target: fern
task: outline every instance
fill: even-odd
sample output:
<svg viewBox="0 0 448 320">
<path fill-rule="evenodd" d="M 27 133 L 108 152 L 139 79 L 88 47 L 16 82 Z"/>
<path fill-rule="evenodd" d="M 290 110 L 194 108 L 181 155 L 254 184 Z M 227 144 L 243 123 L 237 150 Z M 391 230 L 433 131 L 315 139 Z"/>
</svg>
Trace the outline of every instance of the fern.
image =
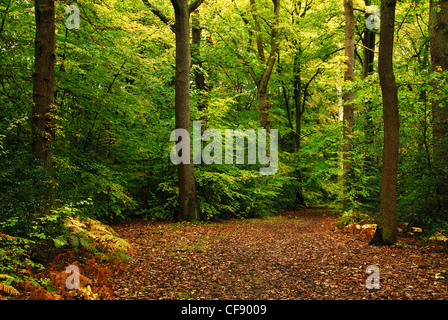
<svg viewBox="0 0 448 320">
<path fill-rule="evenodd" d="M 104 243 L 114 252 L 127 252 L 131 250 L 132 248 L 131 244 L 125 240 L 121 238 L 109 234 L 101 235 L 100 242 Z"/>
<path fill-rule="evenodd" d="M 2 282 L 0 282 L 0 292 L 6 293 L 7 295 L 16 296 L 20 294 L 20 292 L 18 291 L 12 286 Z M 8 275 L 4 274 L 0 274 L 0 279 L 3 279 L 14 280 L 14 278 Z"/>
<path fill-rule="evenodd" d="M 111 227 L 91 218 L 84 218 L 82 221 L 73 217 L 67 217 L 64 224 L 71 232 L 68 238 L 71 244 L 76 248 L 80 246 L 91 252 L 96 252 L 98 248 L 109 253 L 126 253 L 132 249 L 132 245 L 125 240 L 117 236 L 117 233 Z M 67 242 L 60 238 L 57 242 L 63 244 Z"/>
<path fill-rule="evenodd" d="M 0 238 L 3 238 L 7 240 L 16 241 L 18 238 L 11 236 L 6 234 L 0 233 Z"/>
</svg>

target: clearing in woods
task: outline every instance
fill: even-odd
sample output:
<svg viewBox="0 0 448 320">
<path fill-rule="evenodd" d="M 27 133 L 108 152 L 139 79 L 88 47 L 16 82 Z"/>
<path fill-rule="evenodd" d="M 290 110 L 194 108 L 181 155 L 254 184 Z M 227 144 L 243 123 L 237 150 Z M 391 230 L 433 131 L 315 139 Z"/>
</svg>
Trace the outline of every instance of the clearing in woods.
<svg viewBox="0 0 448 320">
<path fill-rule="evenodd" d="M 446 270 L 448 263 L 447 249 L 445 243 L 425 242 L 408 235 L 400 236 L 398 244 L 390 247 L 369 246 L 367 238 L 360 236 L 359 232 L 349 232 L 336 226 L 337 217 L 320 209 L 283 213 L 267 219 L 237 220 L 215 223 L 153 223 L 137 221 L 115 227 L 116 231 L 134 245 L 133 258 L 113 280 L 112 287 L 116 299 L 221 299 L 225 300 L 244 299 L 446 299 L 447 294 Z M 366 290 L 367 266 L 378 265 L 380 272 L 380 290 Z"/>
</svg>

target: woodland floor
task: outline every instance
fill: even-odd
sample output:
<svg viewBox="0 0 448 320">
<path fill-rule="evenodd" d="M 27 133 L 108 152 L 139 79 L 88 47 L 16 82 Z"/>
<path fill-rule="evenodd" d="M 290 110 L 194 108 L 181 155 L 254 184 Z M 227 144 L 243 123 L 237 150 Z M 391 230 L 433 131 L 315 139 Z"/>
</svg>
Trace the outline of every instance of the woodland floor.
<svg viewBox="0 0 448 320">
<path fill-rule="evenodd" d="M 132 260 L 126 263 L 119 273 L 113 277 L 111 288 L 114 293 L 114 299 L 186 299 L 252 300 L 349 299 L 448 299 L 448 247 L 445 243 L 425 242 L 410 236 L 400 236 L 398 244 L 390 247 L 368 246 L 368 239 L 362 239 L 358 233 L 349 233 L 335 226 L 336 218 L 321 211 L 293 211 L 265 219 L 242 220 L 214 223 L 153 223 L 137 221 L 114 227 L 120 236 L 131 242 L 134 248 L 131 254 Z M 380 268 L 380 290 L 366 290 L 366 269 L 371 264 Z"/>
</svg>

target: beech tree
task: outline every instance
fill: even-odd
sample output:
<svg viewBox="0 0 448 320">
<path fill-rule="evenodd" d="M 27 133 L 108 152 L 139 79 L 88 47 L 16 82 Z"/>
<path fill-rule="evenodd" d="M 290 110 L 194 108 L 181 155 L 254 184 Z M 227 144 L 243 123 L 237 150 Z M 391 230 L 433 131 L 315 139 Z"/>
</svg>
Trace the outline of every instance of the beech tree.
<svg viewBox="0 0 448 320">
<path fill-rule="evenodd" d="M 374 59 L 375 55 L 376 37 L 376 32 L 370 28 L 366 26 L 363 37 L 363 66 L 362 77 L 363 79 L 370 75 L 374 70 Z M 366 7 L 371 6 L 371 0 L 365 0 Z M 366 13 L 365 18 L 367 19 L 374 14 L 372 13 Z M 373 19 L 377 19 L 379 17 L 373 17 Z"/>
<path fill-rule="evenodd" d="M 197 0 L 190 5 L 188 4 L 188 0 L 172 0 L 172 4 L 175 12 L 176 55 L 175 94 L 175 123 L 176 129 L 183 129 L 190 133 L 190 109 L 189 105 L 190 83 L 190 66 L 191 60 L 190 37 L 190 14 L 199 7 L 203 0 Z M 201 211 L 196 191 L 196 183 L 194 175 L 194 167 L 192 159 L 192 153 L 190 149 L 190 163 L 182 163 L 178 165 L 179 193 L 179 197 L 178 220 L 189 220 L 191 221 L 199 220 Z"/>
<path fill-rule="evenodd" d="M 32 152 L 37 164 L 44 167 L 48 172 L 52 172 L 54 130 L 52 121 L 54 86 L 55 81 L 54 77 L 55 55 L 55 17 L 54 0 L 35 0 L 35 19 L 36 23 L 35 44 L 35 55 L 33 77 L 33 93 L 32 116 L 31 120 L 32 128 Z M 51 198 L 50 193 L 45 196 Z"/>
<path fill-rule="evenodd" d="M 446 169 L 448 165 L 448 110 L 445 99 L 436 99 L 432 102 L 433 106 L 432 110 L 433 114 L 433 143 L 435 179 L 436 184 L 435 191 L 435 195 L 436 211 L 446 214 L 448 211 L 448 193 Z M 437 1 L 432 0 L 430 4 L 430 35 L 431 63 L 433 71 L 438 72 L 448 72 L 448 0 L 442 0 Z M 441 93 L 436 86 L 434 93 L 434 97 L 439 97 Z"/>
<path fill-rule="evenodd" d="M 257 48 L 259 61 L 264 66 L 260 77 L 253 77 L 259 91 L 257 93 L 260 112 L 260 121 L 261 127 L 265 128 L 268 132 L 270 129 L 270 105 L 268 99 L 268 94 L 267 90 L 269 82 L 278 53 L 278 29 L 280 6 L 280 0 L 272 0 L 273 3 L 274 19 L 270 40 L 270 50 L 267 58 L 265 54 L 265 45 L 262 38 L 258 15 L 256 11 L 256 5 L 255 0 L 250 0 L 252 15 L 255 27 Z"/>
<path fill-rule="evenodd" d="M 378 69 L 382 94 L 384 132 L 382 160 L 383 158 L 380 194 L 380 211 L 377 220 L 377 229 L 370 243 L 376 245 L 391 245 L 397 242 L 397 178 L 399 143 L 399 127 L 398 104 L 398 91 L 393 68 L 393 61 L 395 20 L 396 0 L 381 0 L 381 19 Z"/>
<path fill-rule="evenodd" d="M 176 41 L 176 62 L 175 85 L 175 123 L 176 129 L 184 129 L 190 134 L 190 71 L 192 59 L 191 55 L 192 53 L 190 42 L 190 15 L 201 5 L 204 0 L 196 0 L 190 4 L 185 0 L 171 0 L 172 5 L 175 13 L 175 22 L 172 26 L 170 19 L 157 8 L 147 0 L 143 0 L 143 3 L 164 23 L 175 33 Z M 196 190 L 196 183 L 194 175 L 194 167 L 190 148 L 190 163 L 182 163 L 178 165 L 179 193 L 179 197 L 178 220 L 185 220 L 192 221 L 200 219 L 201 212 Z M 198 20 L 195 16 L 193 23 L 192 31 L 193 33 L 193 50 L 194 54 L 193 61 L 195 65 L 200 66 L 199 49 L 201 33 Z M 202 74 L 195 70 L 196 84 L 199 90 L 205 90 L 205 79 Z M 201 110 L 205 107 L 203 101 L 199 108 Z"/>
<path fill-rule="evenodd" d="M 352 150 L 352 139 L 354 123 L 354 92 L 352 87 L 344 92 L 343 97 L 343 138 L 344 142 L 343 153 L 343 185 L 344 190 L 343 201 L 345 208 L 347 205 L 346 193 L 348 190 L 350 173 L 352 166 L 351 154 Z M 344 0 L 345 22 L 345 54 L 347 58 L 346 65 L 347 67 L 344 76 L 345 85 L 350 85 L 354 82 L 355 74 L 355 24 L 353 0 Z"/>
<path fill-rule="evenodd" d="M 247 27 L 250 39 L 249 41 L 252 42 L 252 37 L 255 37 L 257 59 L 259 68 L 256 68 L 248 61 L 236 49 L 235 52 L 238 56 L 249 69 L 249 73 L 257 88 L 257 97 L 260 116 L 260 123 L 261 127 L 269 131 L 271 122 L 270 115 L 271 106 L 268 97 L 268 87 L 274 67 L 278 57 L 279 26 L 280 4 L 280 0 L 272 0 L 273 6 L 273 21 L 267 23 L 271 30 L 269 37 L 269 48 L 263 36 L 260 20 L 263 18 L 259 16 L 260 7 L 256 0 L 249 0 L 250 15 L 252 19 L 253 25 L 250 24 L 249 20 L 241 11 L 240 14 L 242 19 Z M 238 46 L 237 40 L 233 39 L 234 46 Z M 239 10 L 234 0 L 233 2 L 236 10 Z"/>
<path fill-rule="evenodd" d="M 204 73 L 202 69 L 203 63 L 201 56 L 200 50 L 201 45 L 202 29 L 200 21 L 200 16 L 198 9 L 192 13 L 192 41 L 191 48 L 192 66 L 194 66 L 194 74 L 196 90 L 198 90 L 199 99 L 198 104 L 198 112 L 204 111 L 206 107 L 206 103 L 205 94 L 207 91 L 205 77 Z M 202 116 L 200 120 L 204 120 Z"/>
<path fill-rule="evenodd" d="M 363 58 L 362 79 L 365 81 L 366 78 L 374 73 L 375 54 L 376 44 L 376 31 L 366 25 L 364 30 L 363 37 Z M 366 111 L 364 115 L 364 121 L 365 125 L 364 127 L 366 132 L 365 139 L 365 144 L 369 146 L 373 145 L 374 133 L 374 125 L 372 122 L 372 118 L 373 108 L 372 99 L 367 99 L 365 102 Z M 365 162 L 363 169 L 368 173 L 374 165 L 374 160 L 370 154 L 366 155 Z M 371 12 L 366 12 L 365 16 L 366 20 L 370 18 L 371 19 L 379 19 Z M 372 4 L 370 0 L 364 0 L 367 9 Z"/>
</svg>

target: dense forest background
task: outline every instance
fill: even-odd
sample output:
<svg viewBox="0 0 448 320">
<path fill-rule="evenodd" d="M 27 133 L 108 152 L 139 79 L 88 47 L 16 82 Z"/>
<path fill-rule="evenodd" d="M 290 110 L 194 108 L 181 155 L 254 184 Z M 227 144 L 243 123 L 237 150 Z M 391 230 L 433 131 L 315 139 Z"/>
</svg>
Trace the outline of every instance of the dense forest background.
<svg viewBox="0 0 448 320">
<path fill-rule="evenodd" d="M 123 0 L 55 2 L 55 39 L 54 94 L 50 112 L 51 128 L 48 133 L 51 166 L 37 164 L 33 141 L 36 137 L 32 117 L 36 26 L 34 1 L 2 0 L 0 4 L 0 234 L 2 240 L 0 274 L 28 264 L 36 265 L 41 253 L 28 249 L 41 245 L 50 248 L 68 245 L 67 231 L 61 222 L 65 217 L 80 216 L 114 225 L 138 216 L 150 221 L 177 220 L 179 201 L 178 171 L 169 159 L 174 144 L 169 137 L 175 128 L 176 55 L 175 12 L 170 1 Z M 379 1 L 353 1 L 353 78 L 347 79 L 347 13 L 343 1 L 251 0 L 205 1 L 191 13 L 190 120 L 201 120 L 205 129 L 279 129 L 279 168 L 274 176 L 259 175 L 259 165 L 195 165 L 194 174 L 202 221 L 237 218 L 263 217 L 284 210 L 301 207 L 326 206 L 340 212 L 342 221 L 376 219 L 379 212 L 383 143 L 383 103 L 378 70 L 379 30 L 366 26 L 369 5 L 381 6 Z M 399 101 L 399 159 L 397 177 L 397 217 L 430 233 L 448 230 L 446 180 L 445 152 L 434 158 L 434 144 L 443 144 L 443 129 L 434 134 L 434 105 L 442 106 L 437 114 L 440 119 L 447 101 L 447 72 L 443 66 L 431 64 L 430 2 L 425 1 L 400 1 L 396 8 L 393 58 Z M 79 7 L 80 27 L 72 29 L 66 28 L 67 4 Z M 446 10 L 446 1 L 434 1 L 435 11 Z M 354 107 L 352 122 L 343 120 L 350 105 Z M 24 254 L 28 260 L 20 262 Z"/>
</svg>

